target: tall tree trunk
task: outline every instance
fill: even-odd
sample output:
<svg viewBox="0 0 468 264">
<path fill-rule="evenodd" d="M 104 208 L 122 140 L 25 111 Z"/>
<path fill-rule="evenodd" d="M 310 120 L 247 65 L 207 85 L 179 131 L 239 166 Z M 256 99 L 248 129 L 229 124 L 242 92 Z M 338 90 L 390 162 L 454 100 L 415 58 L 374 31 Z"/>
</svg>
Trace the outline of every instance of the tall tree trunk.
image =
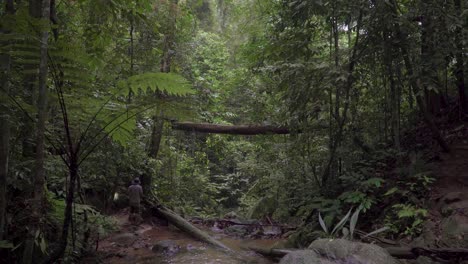
<svg viewBox="0 0 468 264">
<path fill-rule="evenodd" d="M 435 27 L 434 22 L 435 16 L 431 0 L 421 1 L 421 8 L 422 12 L 421 19 L 421 77 L 420 79 L 424 89 L 426 109 L 428 111 L 433 115 L 439 115 L 441 108 L 442 95 L 441 92 L 437 90 L 438 82 L 434 80 L 438 80 L 437 71 L 437 66 L 433 58 L 438 51 L 435 47 L 436 36 L 434 30 Z"/>
<path fill-rule="evenodd" d="M 2 96 L 0 100 L 0 123 L 2 124 L 0 127 L 0 240 L 2 240 L 6 237 L 4 235 L 6 231 L 6 218 L 7 196 L 7 178 L 8 174 L 9 154 L 10 125 L 9 116 L 9 110 L 7 106 L 6 102 L 2 102 L 6 96 Z M 9 56 L 5 55 L 0 55 L 2 63 L 0 67 L 2 70 L 1 83 L 2 91 L 0 93 L 9 93 L 9 82 L 8 78 L 10 65 L 10 60 Z"/>
<path fill-rule="evenodd" d="M 78 158 L 75 153 L 72 152 L 69 162 L 69 179 L 70 179 L 67 192 L 66 201 L 65 199 L 66 204 L 64 216 L 64 220 L 63 224 L 61 237 L 55 249 L 41 262 L 42 264 L 55 263 L 58 259 L 64 255 L 66 248 L 68 244 L 68 236 L 70 227 L 72 220 L 73 215 L 72 214 L 73 210 L 72 210 L 74 199 L 76 182 L 78 177 Z"/>
<path fill-rule="evenodd" d="M 33 159 L 35 155 L 35 137 L 34 133 L 35 129 L 34 125 L 28 118 L 24 117 L 23 121 L 24 125 L 22 132 L 23 136 L 22 143 L 22 154 L 25 159 Z M 38 79 L 37 73 L 30 73 L 32 72 L 38 69 L 38 65 L 28 64 L 24 66 L 25 71 L 30 72 L 29 74 L 26 75 L 23 81 L 24 89 L 27 96 L 25 100 L 28 104 L 34 105 L 37 101 L 37 93 L 36 89 L 37 77 Z M 29 16 L 39 19 L 42 17 L 42 0 L 29 0 Z M 36 45 L 36 43 L 29 43 L 32 45 Z M 31 178 L 34 177 L 31 173 Z"/>
<path fill-rule="evenodd" d="M 390 90 L 390 98 L 391 120 L 392 135 L 394 146 L 400 152 L 400 139 L 399 116 L 399 105 L 400 107 L 399 100 L 400 100 L 397 86 L 395 80 L 395 76 L 393 68 L 393 52 L 392 45 L 389 45 L 393 37 L 388 32 L 384 32 L 383 35 L 384 36 L 383 40 L 385 49 L 384 60 L 384 64 L 386 65 L 387 75 L 389 80 Z"/>
<path fill-rule="evenodd" d="M 458 90 L 459 98 L 460 109 L 460 113 L 467 115 L 468 113 L 468 93 L 466 87 L 464 71 L 464 51 L 463 38 L 464 40 L 463 31 L 463 26 L 457 26 L 455 33 L 455 39 L 456 49 L 455 53 L 456 63 L 454 70 L 454 74 L 456 78 L 456 82 Z M 462 18 L 461 12 L 463 7 L 461 1 L 462 0 L 454 0 L 455 10 L 459 19 L 463 19 Z"/>
<path fill-rule="evenodd" d="M 45 173 L 44 163 L 45 155 L 44 147 L 45 143 L 45 130 L 47 115 L 47 87 L 48 65 L 48 45 L 49 33 L 48 28 L 41 32 L 40 41 L 40 53 L 39 76 L 38 99 L 37 104 L 38 112 L 37 116 L 38 118 L 36 130 L 36 157 L 34 183 L 34 192 L 33 201 L 31 205 L 32 213 L 31 217 L 32 227 L 25 245 L 25 250 L 23 256 L 23 263 L 33 263 L 34 241 L 36 232 L 40 229 L 40 224 L 42 216 L 43 201 L 44 197 Z M 50 15 L 50 0 L 42 0 L 42 19 L 48 22 Z"/>
<path fill-rule="evenodd" d="M 410 55 L 407 49 L 409 43 L 406 35 L 402 31 L 398 23 L 394 22 L 393 25 L 397 38 L 399 38 L 401 44 L 400 47 L 404 61 L 405 66 L 407 70 L 408 75 L 410 78 L 410 85 L 412 89 L 413 93 L 416 97 L 416 101 L 422 115 L 424 121 L 431 131 L 433 137 L 437 142 L 445 153 L 450 151 L 448 146 L 437 127 L 433 117 L 431 113 L 427 110 L 423 95 L 422 96 L 421 92 L 423 88 L 419 75 L 415 73 L 412 60 L 411 61 Z M 392 10 L 391 11 L 394 16 L 394 19 L 397 20 L 398 14 L 398 10 L 396 0 L 391 0 L 391 6 Z"/>
<path fill-rule="evenodd" d="M 9 110 L 7 106 L 7 102 L 4 102 L 6 95 L 0 97 L 0 124 L 2 124 L 0 127 L 0 240 L 5 239 L 6 229 L 6 221 L 7 195 L 7 181 L 9 161 L 9 151 L 10 129 Z M 9 89 L 10 85 L 9 81 L 10 71 L 10 56 L 6 54 L 0 54 L 0 79 L 1 89 L 0 94 L 9 93 Z M 5 9 L 7 14 L 14 14 L 14 9 L 13 0 L 7 0 L 5 4 Z M 4 30 L 0 28 L 0 32 L 4 33 Z"/>
</svg>

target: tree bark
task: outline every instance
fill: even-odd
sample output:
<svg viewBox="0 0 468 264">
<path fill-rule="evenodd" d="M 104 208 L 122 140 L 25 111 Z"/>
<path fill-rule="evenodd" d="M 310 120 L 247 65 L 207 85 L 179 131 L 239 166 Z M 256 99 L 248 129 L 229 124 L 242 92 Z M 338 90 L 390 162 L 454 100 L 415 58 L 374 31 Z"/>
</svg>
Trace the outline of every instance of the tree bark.
<svg viewBox="0 0 468 264">
<path fill-rule="evenodd" d="M 416 101 L 422 115 L 424 121 L 431 131 L 433 137 L 437 142 L 445 153 L 450 151 L 448 146 L 437 127 L 432 114 L 428 111 L 421 91 L 424 91 L 424 87 L 422 87 L 421 81 L 419 75 L 416 74 L 414 70 L 413 63 L 411 60 L 410 55 L 407 49 L 408 44 L 408 40 L 406 35 L 402 31 L 398 23 L 395 21 L 393 25 L 397 38 L 401 41 L 400 49 L 403 57 L 404 63 L 408 73 L 410 80 L 410 85 L 412 89 L 413 93 L 416 97 Z M 391 11 L 394 16 L 396 21 L 398 15 L 397 3 L 393 0 L 391 2 Z"/>
<path fill-rule="evenodd" d="M 37 103 L 38 113 L 38 118 L 36 130 L 36 157 L 34 183 L 34 191 L 33 200 L 31 205 L 32 209 L 31 220 L 32 226 L 26 242 L 23 257 L 23 262 L 28 264 L 33 262 L 34 242 L 36 232 L 40 229 L 40 224 L 42 216 L 43 200 L 44 196 L 45 174 L 44 164 L 45 154 L 45 130 L 47 115 L 47 87 L 48 65 L 48 43 L 49 33 L 48 28 L 41 32 L 40 41 L 40 53 L 39 76 L 38 99 Z M 50 16 L 50 0 L 42 0 L 41 13 L 42 19 L 48 20 Z"/>
<path fill-rule="evenodd" d="M 464 57 L 463 33 L 462 26 L 457 26 L 455 33 L 455 41 L 456 49 L 455 53 L 456 63 L 454 70 L 454 74 L 456 78 L 456 82 L 459 96 L 460 112 L 465 115 L 468 114 L 468 97 L 466 87 L 464 71 L 464 60 L 463 55 Z M 459 19 L 462 19 L 461 13 L 462 11 L 462 5 L 460 0 L 454 0 L 455 11 Z"/>
<path fill-rule="evenodd" d="M 9 110 L 6 106 L 6 102 L 2 102 L 3 99 L 0 102 L 0 124 L 2 124 L 0 127 L 0 240 L 3 240 L 5 238 L 6 228 L 6 219 L 7 197 L 7 183 L 9 160 L 9 147 L 10 131 Z M 9 93 L 9 82 L 8 78 L 10 65 L 10 60 L 9 56 L 5 55 L 0 55 L 2 63 L 0 66 L 2 69 L 1 84 L 2 89 L 1 93 Z M 5 98 L 3 95 L 2 98 Z"/>
<path fill-rule="evenodd" d="M 41 262 L 42 264 L 55 263 L 64 253 L 68 244 L 68 235 L 72 218 L 72 208 L 74 200 L 75 188 L 78 175 L 78 158 L 72 153 L 70 160 L 69 171 L 70 175 L 70 180 L 67 192 L 66 201 L 66 206 L 64 214 L 64 220 L 63 224 L 61 237 L 57 245 L 53 251 Z"/>
<path fill-rule="evenodd" d="M 290 134 L 291 132 L 290 128 L 267 125 L 224 125 L 204 123 L 180 122 L 172 122 L 172 128 L 177 130 L 192 131 L 204 133 L 230 134 L 239 135 L 249 135 L 272 134 Z"/>
<path fill-rule="evenodd" d="M 433 115 L 438 115 L 440 112 L 442 104 L 442 93 L 435 87 L 438 87 L 438 76 L 437 74 L 438 66 L 434 61 L 433 57 L 437 55 L 438 51 L 434 44 L 436 37 L 434 19 L 436 19 L 431 0 L 420 1 L 422 12 L 421 21 L 421 83 L 424 91 L 426 106 L 426 111 L 429 111 Z"/>
<path fill-rule="evenodd" d="M 155 159 L 157 158 L 159 152 L 161 139 L 162 139 L 162 135 L 164 123 L 164 120 L 161 118 L 156 117 L 158 116 L 154 116 L 153 119 L 152 130 L 150 146 L 148 151 L 149 156 Z"/>
<path fill-rule="evenodd" d="M 10 129 L 9 110 L 7 106 L 7 102 L 3 101 L 6 96 L 2 96 L 0 100 L 0 124 L 2 124 L 0 127 L 0 240 L 5 239 L 6 229 L 7 229 L 6 222 L 7 194 L 7 183 L 9 160 L 9 151 Z M 10 85 L 9 81 L 10 71 L 10 56 L 6 54 L 0 54 L 0 77 L 1 89 L 0 93 L 9 93 L 9 89 Z M 14 14 L 14 5 L 12 0 L 7 0 L 5 4 L 5 10 L 7 14 Z M 4 29 L 0 29 L 0 33 L 4 33 Z"/>
</svg>

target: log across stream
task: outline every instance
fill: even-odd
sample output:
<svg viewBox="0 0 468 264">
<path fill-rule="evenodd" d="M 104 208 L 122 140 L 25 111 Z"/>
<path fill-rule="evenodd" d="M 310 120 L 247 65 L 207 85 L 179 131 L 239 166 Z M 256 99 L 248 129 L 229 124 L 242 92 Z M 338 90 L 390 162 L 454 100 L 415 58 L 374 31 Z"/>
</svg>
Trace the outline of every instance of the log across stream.
<svg viewBox="0 0 468 264">
<path fill-rule="evenodd" d="M 127 214 L 123 213 L 115 216 L 118 220 L 119 224 L 119 231 L 100 241 L 98 247 L 96 254 L 85 259 L 80 263 L 96 263 L 96 262 L 117 264 L 122 263 L 172 263 L 176 264 L 181 263 L 221 263 L 232 264 L 245 263 L 270 264 L 274 262 L 267 258 L 248 249 L 248 247 L 270 247 L 280 240 L 276 239 L 242 239 L 230 236 L 209 227 L 200 225 L 191 225 L 223 245 L 224 246 L 213 246 L 194 238 L 193 234 L 189 234 L 174 225 L 165 226 L 157 225 L 152 225 L 147 222 L 136 227 L 129 223 Z M 154 246 L 162 242 L 169 242 L 174 244 L 176 249 L 173 253 L 169 252 L 169 254 L 155 252 Z M 230 248 L 224 251 L 223 247 Z"/>
</svg>

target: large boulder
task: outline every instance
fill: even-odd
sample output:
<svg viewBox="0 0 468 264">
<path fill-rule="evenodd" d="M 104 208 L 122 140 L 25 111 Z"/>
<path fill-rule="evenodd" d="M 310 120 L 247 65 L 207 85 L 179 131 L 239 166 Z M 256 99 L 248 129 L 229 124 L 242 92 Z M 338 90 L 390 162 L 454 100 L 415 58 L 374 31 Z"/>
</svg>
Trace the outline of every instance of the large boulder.
<svg viewBox="0 0 468 264">
<path fill-rule="evenodd" d="M 287 255 L 281 260 L 280 264 L 349 264 L 395 264 L 399 263 L 397 260 L 390 256 L 388 252 L 382 248 L 375 245 L 349 241 L 342 239 L 317 239 L 310 245 L 308 250 L 302 250 L 293 252 Z"/>
</svg>

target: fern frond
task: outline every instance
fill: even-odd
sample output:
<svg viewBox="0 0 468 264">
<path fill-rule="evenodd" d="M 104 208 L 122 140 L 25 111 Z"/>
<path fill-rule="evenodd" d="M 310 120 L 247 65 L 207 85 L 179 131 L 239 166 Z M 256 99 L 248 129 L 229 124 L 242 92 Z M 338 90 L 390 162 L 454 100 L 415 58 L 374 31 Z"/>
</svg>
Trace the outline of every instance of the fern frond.
<svg viewBox="0 0 468 264">
<path fill-rule="evenodd" d="M 144 73 L 142 74 L 134 75 L 124 81 L 120 81 L 117 86 L 120 88 L 119 94 L 125 95 L 130 91 L 137 95 L 140 92 L 144 94 L 148 94 L 150 90 L 151 92 L 159 91 L 164 92 L 170 95 L 182 96 L 195 93 L 190 84 L 186 79 L 180 75 L 172 73 Z"/>
</svg>

